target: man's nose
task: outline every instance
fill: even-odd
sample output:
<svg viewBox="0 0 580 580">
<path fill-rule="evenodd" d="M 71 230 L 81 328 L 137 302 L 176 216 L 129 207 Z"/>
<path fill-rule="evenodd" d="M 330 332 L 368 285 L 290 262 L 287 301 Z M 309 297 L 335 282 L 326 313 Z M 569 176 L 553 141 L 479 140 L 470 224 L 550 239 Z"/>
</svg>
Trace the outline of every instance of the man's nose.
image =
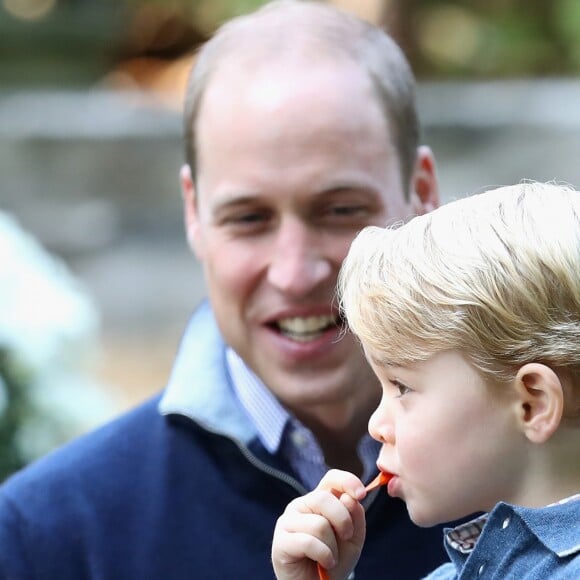
<svg viewBox="0 0 580 580">
<path fill-rule="evenodd" d="M 282 220 L 276 238 L 272 245 L 268 270 L 268 279 L 269 283 L 283 293 L 299 297 L 309 293 L 332 275 L 332 262 L 325 254 L 325 245 L 320 233 L 297 218 Z"/>
</svg>

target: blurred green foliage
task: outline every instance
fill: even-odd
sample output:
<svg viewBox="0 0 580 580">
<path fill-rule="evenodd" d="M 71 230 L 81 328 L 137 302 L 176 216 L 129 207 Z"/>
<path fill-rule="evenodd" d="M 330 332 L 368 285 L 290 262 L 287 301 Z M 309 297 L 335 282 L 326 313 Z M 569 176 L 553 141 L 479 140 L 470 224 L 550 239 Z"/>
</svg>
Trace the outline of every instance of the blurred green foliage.
<svg viewBox="0 0 580 580">
<path fill-rule="evenodd" d="M 415 0 L 416 15 L 406 14 L 412 21 L 410 38 L 405 39 L 413 48 L 415 70 L 420 76 L 445 77 L 512 77 L 558 75 L 571 76 L 580 73 L 580 2 L 576 0 L 474 0 L 468 1 Z M 400 2 L 404 10 L 405 3 Z"/>
<path fill-rule="evenodd" d="M 2 388 L 3 407 L 2 418 L 0 422 L 0 483 L 4 480 L 8 475 L 25 465 L 27 460 L 16 444 L 15 439 L 19 426 L 25 421 L 28 410 L 25 385 L 28 380 L 15 367 L 8 352 L 5 348 L 0 347 L 0 384 Z"/>
<path fill-rule="evenodd" d="M 74 85 L 85 86 L 94 82 L 115 62 L 115 53 L 123 34 L 123 29 L 129 15 L 124 8 L 112 0 L 99 0 L 98 6 L 87 2 L 48 0 L 0 0 L 0 89 L 15 86 L 53 86 Z M 36 4 L 37 10 L 32 10 Z"/>
<path fill-rule="evenodd" d="M 251 11 L 268 0 L 78 0 L 0 0 L 0 86 L 25 85 L 41 86 L 86 85 L 96 82 L 125 59 L 148 57 L 170 60 L 189 52 L 210 36 L 217 26 L 233 16 Z M 580 72 L 580 0 L 382 0 L 384 25 L 403 46 L 419 78 L 496 78 L 546 76 L 577 76 Z M 342 0 L 340 4 L 347 7 L 348 1 Z"/>
</svg>

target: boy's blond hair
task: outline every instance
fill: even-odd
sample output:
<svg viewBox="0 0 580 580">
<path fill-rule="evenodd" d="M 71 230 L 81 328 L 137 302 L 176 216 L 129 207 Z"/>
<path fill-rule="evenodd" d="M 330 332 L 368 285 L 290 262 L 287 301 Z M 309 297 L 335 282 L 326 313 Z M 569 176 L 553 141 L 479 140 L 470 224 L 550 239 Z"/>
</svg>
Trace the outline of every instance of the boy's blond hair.
<svg viewBox="0 0 580 580">
<path fill-rule="evenodd" d="M 413 219 L 406 224 L 385 228 L 367 227 L 357 236 L 344 263 L 339 279 L 339 291 L 343 310 L 351 330 L 388 364 L 403 364 L 426 359 L 442 350 L 461 350 L 485 377 L 502 382 L 512 380 L 519 367 L 528 362 L 541 362 L 562 374 L 578 389 L 580 374 L 580 193 L 568 187 L 550 183 L 525 182 L 513 186 L 500 188 L 452 202 L 430 213 Z M 578 411 L 572 402 L 572 415 Z"/>
</svg>

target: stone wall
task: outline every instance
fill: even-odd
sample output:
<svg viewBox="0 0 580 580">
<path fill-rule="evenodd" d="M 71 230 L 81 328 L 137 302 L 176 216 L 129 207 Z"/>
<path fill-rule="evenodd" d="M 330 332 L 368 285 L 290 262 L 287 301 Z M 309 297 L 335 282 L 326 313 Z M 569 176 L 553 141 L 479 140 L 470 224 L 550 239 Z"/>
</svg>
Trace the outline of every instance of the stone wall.
<svg viewBox="0 0 580 580">
<path fill-rule="evenodd" d="M 143 95 L 122 95 L 99 91 L 82 93 L 0 93 L 0 205 L 11 212 L 54 253 L 62 256 L 96 301 L 102 314 L 103 355 L 101 371 L 105 380 L 117 389 L 123 407 L 162 387 L 187 317 L 204 293 L 200 267 L 188 250 L 183 233 L 178 173 L 183 158 L 180 113 L 163 108 Z M 580 81 L 563 81 L 462 84 L 424 84 L 419 87 L 418 102 L 424 129 L 423 141 L 435 151 L 444 202 L 491 186 L 514 183 L 523 178 L 566 181 L 580 188 Z"/>
</svg>

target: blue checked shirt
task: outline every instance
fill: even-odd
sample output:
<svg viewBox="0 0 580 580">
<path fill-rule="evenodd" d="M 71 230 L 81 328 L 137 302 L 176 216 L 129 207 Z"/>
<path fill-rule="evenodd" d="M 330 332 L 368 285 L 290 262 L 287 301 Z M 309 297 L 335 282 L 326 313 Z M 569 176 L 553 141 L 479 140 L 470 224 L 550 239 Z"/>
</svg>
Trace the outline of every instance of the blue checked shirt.
<svg viewBox="0 0 580 580">
<path fill-rule="evenodd" d="M 235 392 L 247 414 L 256 427 L 261 442 L 271 455 L 280 453 L 290 464 L 307 490 L 313 490 L 329 468 L 325 462 L 323 453 L 312 432 L 286 410 L 273 394 L 232 349 L 228 348 L 226 352 L 227 363 Z M 358 454 L 364 469 L 362 480 L 367 481 L 376 471 L 376 462 L 380 445 L 367 434 L 361 440 L 358 446 Z"/>
</svg>

